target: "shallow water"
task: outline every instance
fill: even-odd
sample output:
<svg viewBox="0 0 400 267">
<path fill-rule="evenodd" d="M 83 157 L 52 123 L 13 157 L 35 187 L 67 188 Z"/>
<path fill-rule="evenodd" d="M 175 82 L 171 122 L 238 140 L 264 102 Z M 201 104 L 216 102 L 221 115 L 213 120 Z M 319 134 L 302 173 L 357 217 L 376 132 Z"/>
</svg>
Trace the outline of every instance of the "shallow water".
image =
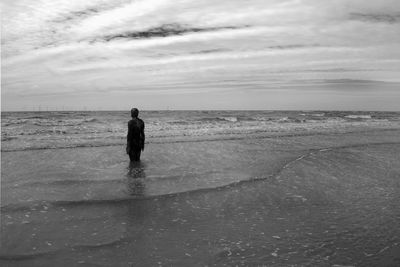
<svg viewBox="0 0 400 267">
<path fill-rule="evenodd" d="M 174 141 L 185 141 L 241 138 L 243 136 L 266 135 L 270 136 L 285 135 L 306 135 L 317 132 L 327 133 L 371 130 L 372 128 L 387 129 L 399 128 L 400 122 L 400 112 L 348 112 L 328 111 L 324 112 L 304 111 L 144 111 L 139 114 L 146 121 L 146 134 L 148 143 L 162 143 Z M 82 147 L 96 147 L 118 145 L 123 145 L 126 140 L 127 122 L 130 118 L 128 112 L 114 111 L 59 112 L 5 112 L 1 114 L 2 138 L 2 151 L 14 151 L 38 149 Z"/>
<path fill-rule="evenodd" d="M 261 134 L 226 136 L 209 140 L 193 138 L 175 140 L 150 138 L 141 163 L 129 166 L 122 143 L 110 146 L 31 150 L 2 151 L 1 248 L 0 260 L 4 266 L 253 266 L 398 266 L 400 251 L 400 127 L 393 121 L 381 128 L 376 125 L 361 126 L 356 129 L 347 126 L 335 126 L 331 131 L 307 130 L 307 134 L 297 134 L 289 129 L 281 135 Z"/>
</svg>

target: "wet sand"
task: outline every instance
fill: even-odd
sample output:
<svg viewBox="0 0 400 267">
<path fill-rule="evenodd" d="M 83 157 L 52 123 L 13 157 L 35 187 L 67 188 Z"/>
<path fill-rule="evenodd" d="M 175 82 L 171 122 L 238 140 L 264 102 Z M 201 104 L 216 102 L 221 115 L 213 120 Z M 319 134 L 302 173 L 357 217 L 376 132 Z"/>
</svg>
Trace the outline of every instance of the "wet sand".
<svg viewBox="0 0 400 267">
<path fill-rule="evenodd" d="M 169 143 L 147 145 L 141 165 L 129 166 L 121 146 L 8 152 L 2 154 L 2 186 L 1 247 L 0 262 L 2 266 L 318 266 L 399 266 L 400 260 L 400 130 L 374 131 L 365 132 L 264 138 Z"/>
</svg>

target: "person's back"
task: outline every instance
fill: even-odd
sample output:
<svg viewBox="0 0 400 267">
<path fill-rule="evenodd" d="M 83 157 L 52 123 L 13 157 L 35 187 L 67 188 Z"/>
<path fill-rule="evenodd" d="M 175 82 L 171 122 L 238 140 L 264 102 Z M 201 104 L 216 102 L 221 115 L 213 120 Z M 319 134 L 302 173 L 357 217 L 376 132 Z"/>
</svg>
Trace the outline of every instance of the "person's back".
<svg viewBox="0 0 400 267">
<path fill-rule="evenodd" d="M 142 151 L 144 150 L 145 135 L 144 132 L 144 124 L 143 120 L 139 119 L 138 116 L 139 111 L 135 108 L 131 109 L 131 114 L 132 118 L 128 123 L 127 146 L 126 151 L 129 156 L 131 161 L 139 161 L 141 152 Z"/>
</svg>

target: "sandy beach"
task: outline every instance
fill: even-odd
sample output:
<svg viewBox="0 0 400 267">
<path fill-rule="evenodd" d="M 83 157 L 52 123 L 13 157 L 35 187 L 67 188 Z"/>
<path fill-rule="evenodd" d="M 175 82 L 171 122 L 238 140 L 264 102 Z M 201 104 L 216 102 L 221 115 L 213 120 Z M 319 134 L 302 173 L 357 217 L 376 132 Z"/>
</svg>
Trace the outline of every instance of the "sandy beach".
<svg viewBox="0 0 400 267">
<path fill-rule="evenodd" d="M 279 136 L 270 135 L 238 136 L 234 139 L 158 142 L 148 143 L 141 163 L 130 165 L 125 154 L 123 145 L 12 151 L 2 152 L 1 266 L 397 266 L 400 262 L 400 193 L 400 129 L 366 128 L 362 131 Z"/>
</svg>

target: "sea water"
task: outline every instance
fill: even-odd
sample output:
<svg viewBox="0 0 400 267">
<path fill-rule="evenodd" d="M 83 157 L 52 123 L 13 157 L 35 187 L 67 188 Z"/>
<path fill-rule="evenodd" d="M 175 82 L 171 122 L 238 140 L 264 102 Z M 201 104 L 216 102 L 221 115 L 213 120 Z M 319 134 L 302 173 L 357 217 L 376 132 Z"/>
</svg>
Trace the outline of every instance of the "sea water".
<svg viewBox="0 0 400 267">
<path fill-rule="evenodd" d="M 151 196 L 182 192 L 207 188 L 216 188 L 245 180 L 260 179 L 274 175 L 274 162 L 282 158 L 288 160 L 304 152 L 302 144 L 296 144 L 301 137 L 323 136 L 321 147 L 329 146 L 329 134 L 356 133 L 356 139 L 360 139 L 359 132 L 375 129 L 384 130 L 396 129 L 400 123 L 400 114 L 387 112 L 334 112 L 272 111 L 145 111 L 140 114 L 145 122 L 146 148 L 142 156 L 142 162 L 139 167 L 141 178 L 146 178 L 146 196 Z M 126 185 L 127 175 L 139 175 L 128 171 L 125 151 L 127 127 L 130 112 L 110 111 L 98 111 L 96 112 L 15 112 L 2 114 L 2 150 L 3 154 L 2 183 L 4 190 L 11 186 L 12 190 L 3 191 L 3 205 L 29 201 L 68 201 L 118 199 L 130 196 Z M 318 145 L 312 143 L 306 146 L 307 151 Z M 300 148 L 298 153 L 293 152 L 296 146 Z M 290 139 L 282 137 L 299 137 Z"/>
<path fill-rule="evenodd" d="M 378 112 L 296 111 L 143 111 L 140 115 L 146 124 L 146 133 L 148 142 L 166 142 L 170 140 L 197 139 L 215 139 L 219 137 L 223 139 L 242 134 L 246 135 L 259 133 L 268 134 L 285 133 L 300 134 L 312 131 L 323 131 L 342 130 L 347 131 L 365 126 L 373 126 L 392 127 L 393 122 L 399 123 L 400 114 L 393 112 Z M 10 151 L 53 148 L 66 148 L 117 145 L 123 144 L 126 138 L 127 122 L 130 118 L 129 112 L 115 111 L 90 111 L 86 112 L 76 111 L 65 112 L 60 110 L 53 112 L 3 112 L 1 124 L 2 128 L 2 151 Z"/>
<path fill-rule="evenodd" d="M 375 265 L 396 266 L 400 241 L 400 193 L 400 113 L 379 112 L 285 111 L 142 111 L 139 116 L 146 122 L 146 146 L 140 163 L 130 164 L 124 150 L 129 112 L 99 111 L 95 112 L 19 112 L 2 114 L 1 249 L 0 260 L 11 266 L 73 266 L 83 264 L 107 266 L 233 266 L 290 266 Z"/>
</svg>

